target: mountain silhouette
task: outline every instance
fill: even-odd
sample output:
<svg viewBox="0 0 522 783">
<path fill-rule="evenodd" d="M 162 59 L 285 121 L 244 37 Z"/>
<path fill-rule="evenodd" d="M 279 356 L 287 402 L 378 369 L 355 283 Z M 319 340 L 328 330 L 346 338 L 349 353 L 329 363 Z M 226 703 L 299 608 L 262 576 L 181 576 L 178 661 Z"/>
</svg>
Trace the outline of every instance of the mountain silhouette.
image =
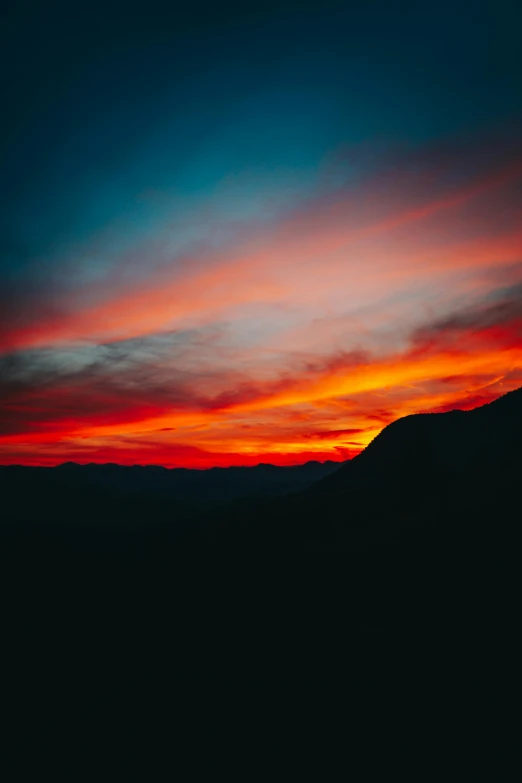
<svg viewBox="0 0 522 783">
<path fill-rule="evenodd" d="M 256 506 L 248 505 L 210 516 L 207 525 L 197 534 L 211 546 L 246 546 L 253 552 L 257 547 L 356 552 L 378 540 L 389 538 L 404 530 L 447 527 L 460 530 L 466 522 L 477 525 L 502 508 L 508 513 L 508 507 L 518 503 L 516 488 L 521 469 L 522 415 L 522 390 L 517 390 L 475 410 L 412 415 L 400 419 L 387 426 L 362 453 L 304 491 Z"/>
<path fill-rule="evenodd" d="M 437 480 L 454 480 L 472 475 L 497 475 L 506 469 L 511 470 L 520 461 L 522 438 L 522 388 L 507 394 L 490 403 L 470 411 L 455 410 L 443 413 L 416 414 L 400 418 L 383 429 L 364 451 L 334 474 L 315 485 L 315 491 L 327 492 L 352 488 L 379 488 L 395 484 L 410 485 L 415 481 L 432 483 Z"/>
<path fill-rule="evenodd" d="M 312 463 L 294 468 L 267 466 L 199 471 L 169 470 L 158 467 L 67 464 L 55 469 L 8 467 L 0 469 L 2 508 L 0 568 L 16 587 L 10 606 L 16 619 L 22 616 L 28 628 L 55 612 L 59 635 L 77 618 L 95 634 L 140 634 L 164 645 L 165 617 L 182 617 L 233 635 L 250 622 L 255 633 L 267 623 L 285 635 L 295 622 L 323 627 L 322 634 L 379 632 L 413 628 L 430 634 L 451 633 L 473 622 L 481 627 L 512 611 L 510 601 L 517 591 L 508 583 L 519 567 L 512 561 L 519 549 L 522 412 L 522 389 L 475 410 L 409 416 L 388 425 L 358 457 L 342 465 Z M 314 556 L 327 553 L 329 566 L 323 569 Z"/>
<path fill-rule="evenodd" d="M 261 464 L 253 468 L 216 468 L 208 470 L 167 469 L 158 466 L 80 465 L 70 462 L 53 469 L 12 466 L 0 468 L 0 486 L 4 523 L 10 523 L 13 530 L 22 524 L 36 525 L 42 535 L 46 526 L 98 528 L 101 536 L 110 529 L 135 529 L 160 527 L 169 540 L 191 547 L 223 546 L 274 549 L 359 549 L 363 542 L 406 526 L 432 524 L 441 519 L 453 517 L 466 504 L 482 518 L 485 508 L 495 500 L 506 504 L 521 466 L 522 418 L 522 388 L 474 410 L 419 414 L 404 417 L 386 426 L 361 454 L 346 463 L 310 462 L 300 466 L 283 467 Z"/>
<path fill-rule="evenodd" d="M 107 528 L 118 527 L 144 527 L 161 523 L 181 526 L 204 511 L 217 508 L 243 498 L 276 497 L 302 490 L 338 469 L 340 463 L 310 461 L 302 465 L 283 467 L 263 464 L 253 467 L 214 468 L 205 470 L 193 470 L 182 468 L 169 469 L 158 466 L 121 466 L 113 463 L 80 465 L 71 461 L 54 468 L 11 466 L 0 467 L 0 491 L 4 520 L 14 522 L 60 523 L 66 526 Z"/>
</svg>

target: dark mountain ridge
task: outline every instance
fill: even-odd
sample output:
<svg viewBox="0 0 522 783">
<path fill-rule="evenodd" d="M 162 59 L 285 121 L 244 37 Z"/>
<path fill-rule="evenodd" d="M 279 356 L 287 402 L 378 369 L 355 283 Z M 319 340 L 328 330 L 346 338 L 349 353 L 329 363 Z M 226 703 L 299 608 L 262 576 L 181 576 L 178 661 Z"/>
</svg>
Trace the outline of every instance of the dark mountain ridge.
<svg viewBox="0 0 522 783">
<path fill-rule="evenodd" d="M 201 512 L 248 497 L 276 497 L 306 489 L 314 482 L 329 475 L 340 467 L 340 463 L 310 461 L 302 465 L 282 467 L 264 464 L 253 467 L 214 468 L 203 470 L 180 468 L 169 469 L 159 466 L 123 466 L 113 463 L 80 465 L 71 461 L 53 468 L 15 466 L 0 466 L 0 488 L 4 519 L 104 526 L 147 525 L 161 521 L 165 523 L 189 519 Z"/>
<path fill-rule="evenodd" d="M 455 480 L 477 473 L 496 474 L 520 460 L 522 439 L 522 388 L 508 393 L 494 401 L 469 411 L 456 410 L 440 413 L 414 414 L 398 419 L 383 429 L 361 454 L 340 467 L 339 471 L 315 484 L 312 491 L 325 493 L 360 488 L 383 487 L 397 482 L 410 484 L 414 480 Z"/>
<path fill-rule="evenodd" d="M 445 525 L 461 527 L 464 520 L 491 522 L 488 515 L 499 509 L 519 506 L 516 491 L 522 470 L 522 388 L 474 410 L 412 415 L 400 419 L 387 426 L 361 454 L 303 492 L 273 502 L 268 499 L 262 508 L 249 506 L 234 514 L 231 510 L 219 520 L 211 519 L 205 529 L 214 546 L 220 540 L 230 546 L 241 540 L 254 548 L 261 546 L 281 546 L 293 549 L 326 549 L 330 551 L 356 551 L 378 539 L 395 535 L 399 530 Z"/>
<path fill-rule="evenodd" d="M 328 547 L 337 547 L 340 529 L 351 534 L 370 520 L 391 529 L 415 515 L 419 520 L 447 513 L 448 506 L 456 506 L 478 481 L 482 495 L 494 493 L 495 486 L 513 482 L 521 465 L 522 419 L 522 388 L 474 410 L 409 415 L 386 426 L 361 454 L 346 463 L 309 462 L 299 466 L 281 467 L 263 464 L 253 467 L 214 468 L 207 470 L 169 469 L 158 466 L 131 466 L 66 463 L 55 468 L 0 467 L 0 484 L 5 521 L 133 528 L 160 525 L 189 531 L 196 519 L 194 538 L 200 543 L 237 540 L 237 544 L 252 535 L 252 542 L 262 538 L 267 546 L 281 546 L 284 538 L 289 546 L 300 548 L 304 542 L 332 539 Z M 201 525 L 206 532 L 201 539 Z"/>
<path fill-rule="evenodd" d="M 11 523 L 0 526 L 0 568 L 6 584 L 5 614 L 11 616 L 9 638 L 23 638 L 25 650 L 39 649 L 42 639 L 54 638 L 67 648 L 76 637 L 81 660 L 87 639 L 98 651 L 113 647 L 119 664 L 134 650 L 148 650 L 150 671 L 156 668 L 158 651 L 163 651 L 166 671 L 176 650 L 195 637 L 186 666 L 194 670 L 197 681 L 235 676 L 239 658 L 215 652 L 224 638 L 240 648 L 247 636 L 252 639 L 256 672 L 264 672 L 266 645 L 280 651 L 283 638 L 294 651 L 289 667 L 295 667 L 312 635 L 321 642 L 322 676 L 328 677 L 333 654 L 339 658 L 335 672 L 344 671 L 344 659 L 361 633 L 423 632 L 433 643 L 473 626 L 489 629 L 503 617 L 513 626 L 519 553 L 522 396 L 520 389 L 478 410 L 406 417 L 387 427 L 360 456 L 314 486 L 282 496 L 243 497 L 206 511 L 187 510 L 150 493 L 125 495 L 88 484 L 87 478 L 98 472 L 105 476 L 182 476 L 159 468 L 126 469 L 115 466 L 67 466 L 55 469 L 2 468 L 2 511 L 9 496 L 14 506 Z M 208 476 L 252 476 L 258 473 L 240 469 L 204 472 Z M 83 484 L 61 485 L 62 477 L 80 477 Z M 286 475 L 287 470 L 269 467 L 258 472 Z M 104 524 L 114 514 L 121 526 Z M 329 554 L 324 566 L 317 553 Z M 61 479 L 57 484 L 49 483 L 48 476 Z"/>
</svg>

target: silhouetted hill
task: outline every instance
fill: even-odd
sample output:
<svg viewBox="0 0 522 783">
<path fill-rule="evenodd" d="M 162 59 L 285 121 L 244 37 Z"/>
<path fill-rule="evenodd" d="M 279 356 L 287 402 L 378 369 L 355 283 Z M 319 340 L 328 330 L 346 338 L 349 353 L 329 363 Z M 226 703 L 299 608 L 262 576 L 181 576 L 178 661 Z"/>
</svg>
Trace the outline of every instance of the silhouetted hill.
<svg viewBox="0 0 522 783">
<path fill-rule="evenodd" d="M 488 522 L 499 508 L 507 509 L 518 502 L 516 487 L 522 471 L 522 390 L 516 390 L 476 410 L 406 416 L 387 426 L 361 454 L 303 492 L 273 502 L 267 499 L 262 507 L 249 505 L 212 516 L 199 536 L 209 541 L 208 546 L 243 546 L 251 548 L 324 549 L 331 551 L 356 551 L 406 529 L 437 528 L 442 523 L 456 526 L 467 520 Z"/>
<path fill-rule="evenodd" d="M 385 630 L 417 628 L 433 634 L 471 622 L 482 624 L 507 612 L 515 588 L 508 584 L 518 567 L 512 560 L 519 552 L 522 396 L 519 390 L 475 411 L 409 416 L 388 426 L 359 457 L 342 466 L 309 464 L 298 468 L 261 467 L 197 472 L 156 468 L 66 465 L 55 469 L 5 468 L 0 471 L 3 509 L 9 508 L 8 523 L 1 527 L 0 565 L 10 584 L 15 614 L 36 623 L 45 618 L 43 633 L 48 634 L 48 614 L 52 609 L 69 622 L 87 622 L 93 634 L 137 634 L 165 646 L 167 630 L 191 620 L 217 634 L 200 647 L 212 657 L 216 639 L 225 633 L 240 634 L 248 623 L 256 636 L 265 623 L 285 635 L 297 619 L 304 626 L 324 627 L 320 634 L 354 633 L 373 628 Z M 207 491 L 216 506 L 188 506 L 188 501 Z M 319 560 L 300 561 L 302 554 L 328 552 L 328 566 L 321 566 Z"/>
<path fill-rule="evenodd" d="M 360 455 L 341 467 L 339 471 L 316 484 L 313 492 L 344 491 L 348 489 L 366 489 L 428 481 L 457 480 L 473 474 L 484 476 L 497 474 L 520 460 L 522 452 L 522 388 L 509 393 L 488 404 L 470 411 L 456 410 L 444 413 L 417 414 L 404 417 L 385 427 Z"/>
</svg>

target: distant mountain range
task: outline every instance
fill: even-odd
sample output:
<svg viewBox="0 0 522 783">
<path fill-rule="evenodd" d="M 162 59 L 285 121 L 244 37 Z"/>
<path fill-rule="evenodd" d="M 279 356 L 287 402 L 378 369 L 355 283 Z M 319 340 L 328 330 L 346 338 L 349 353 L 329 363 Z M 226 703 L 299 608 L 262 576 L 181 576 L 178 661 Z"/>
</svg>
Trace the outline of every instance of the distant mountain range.
<svg viewBox="0 0 522 783">
<path fill-rule="evenodd" d="M 121 466 L 113 463 L 80 465 L 71 461 L 54 468 L 11 466 L 0 467 L 0 494 L 2 501 L 4 520 L 49 522 L 75 526 L 146 526 L 162 522 L 175 524 L 209 510 L 246 498 L 252 499 L 277 497 L 301 491 L 338 470 L 340 463 L 310 461 L 302 465 L 283 467 L 263 464 L 253 467 L 214 468 L 205 470 L 194 470 L 181 468 L 169 469 L 158 466 Z"/>
</svg>

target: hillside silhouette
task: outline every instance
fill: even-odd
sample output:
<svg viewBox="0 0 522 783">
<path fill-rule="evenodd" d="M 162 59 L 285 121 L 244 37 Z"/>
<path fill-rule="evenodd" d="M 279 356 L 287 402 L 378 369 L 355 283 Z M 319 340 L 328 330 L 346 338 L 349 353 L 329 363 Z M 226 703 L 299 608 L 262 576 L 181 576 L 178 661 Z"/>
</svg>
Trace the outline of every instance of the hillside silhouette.
<svg viewBox="0 0 522 783">
<path fill-rule="evenodd" d="M 522 441 L 522 388 L 474 410 L 412 415 L 400 419 L 387 426 L 362 453 L 301 493 L 274 501 L 267 499 L 261 505 L 230 509 L 218 520 L 215 515 L 199 535 L 208 545 L 247 546 L 254 550 L 258 547 L 338 551 L 358 551 L 373 542 L 393 536 L 404 530 L 439 529 L 450 526 L 455 532 L 465 526 L 478 529 L 481 524 L 489 524 L 501 509 L 507 514 L 509 508 L 518 509 L 517 486 L 522 466 L 520 445 Z"/>
<path fill-rule="evenodd" d="M 401 418 L 384 428 L 361 454 L 339 470 L 335 475 L 320 482 L 315 489 L 326 492 L 351 488 L 377 488 L 399 484 L 406 486 L 416 481 L 454 481 L 468 477 L 482 475 L 494 476 L 513 468 L 520 460 L 522 436 L 522 388 L 470 411 L 455 410 L 444 413 L 415 414 Z"/>
<path fill-rule="evenodd" d="M 397 627 L 431 629 L 455 627 L 472 620 L 479 624 L 506 609 L 511 593 L 509 581 L 516 570 L 511 560 L 519 545 L 522 414 L 522 388 L 476 410 L 407 416 L 387 426 L 361 454 L 346 464 L 312 463 L 294 468 L 264 466 L 203 471 L 170 471 L 160 468 L 66 465 L 53 469 L 10 467 L 0 469 L 3 516 L 1 558 L 3 571 L 18 585 L 13 613 L 31 613 L 35 622 L 53 606 L 72 617 L 89 615 L 96 628 L 104 617 L 106 632 L 113 633 L 109 614 L 126 628 L 147 626 L 149 633 L 158 634 L 166 616 L 224 617 L 226 611 L 232 624 L 277 617 L 284 628 L 288 618 L 315 616 L 315 622 L 342 620 L 343 629 L 388 631 Z M 327 570 L 301 564 L 300 555 L 328 553 L 330 565 Z"/>
</svg>

